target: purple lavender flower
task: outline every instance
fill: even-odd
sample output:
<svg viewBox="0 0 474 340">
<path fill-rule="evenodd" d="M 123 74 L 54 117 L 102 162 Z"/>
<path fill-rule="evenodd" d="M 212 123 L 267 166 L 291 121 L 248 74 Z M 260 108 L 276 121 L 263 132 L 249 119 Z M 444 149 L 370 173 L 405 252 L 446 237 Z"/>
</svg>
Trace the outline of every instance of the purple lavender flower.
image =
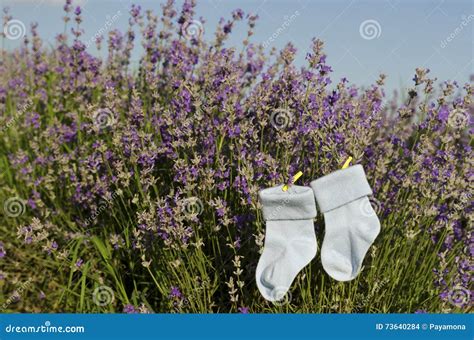
<svg viewBox="0 0 474 340">
<path fill-rule="evenodd" d="M 169 298 L 175 298 L 180 299 L 182 296 L 182 294 L 179 288 L 175 286 L 172 286 L 170 290 Z"/>
<path fill-rule="evenodd" d="M 384 91 L 385 74 L 380 75 L 373 85 L 361 88 L 345 77 L 335 83 L 322 40 L 314 39 L 302 67 L 294 65 L 299 53 L 291 42 L 281 50 L 272 52 L 253 38 L 257 17 L 238 9 L 220 20 L 211 40 L 203 39 L 205 19 L 196 17 L 196 0 L 186 0 L 178 10 L 172 0 L 163 2 L 160 15 L 132 4 L 126 32 L 108 21 L 105 33 L 85 43 L 81 9 L 67 0 L 64 7 L 65 31 L 57 36 L 51 51 L 40 37 L 38 24 L 31 25 L 31 32 L 16 50 L 3 51 L 0 63 L 0 107 L 5 161 L 0 164 L 7 195 L 24 196 L 29 208 L 19 217 L 5 219 L 7 233 L 0 244 L 0 255 L 10 272 L 0 272 L 0 276 L 16 277 L 27 269 L 16 266 L 5 249 L 28 253 L 27 258 L 40 259 L 48 254 L 44 275 L 52 275 L 51 290 L 65 284 L 50 263 L 73 263 L 78 270 L 102 247 L 113 249 L 111 263 L 121 271 L 124 293 L 131 298 L 146 292 L 147 298 L 161 312 L 195 310 L 198 305 L 213 311 L 237 310 L 242 313 L 261 310 L 252 283 L 257 259 L 266 240 L 258 198 L 259 189 L 290 182 L 291 175 L 306 168 L 301 185 L 339 169 L 348 156 L 354 157 L 353 164 L 363 164 L 377 200 L 377 211 L 387 237 L 378 238 L 368 269 L 376 267 L 386 250 L 393 249 L 393 243 L 409 256 L 392 270 L 404 271 L 408 265 L 418 268 L 416 280 L 407 280 L 407 285 L 422 283 L 424 295 L 411 297 L 410 306 L 423 306 L 427 298 L 439 298 L 443 309 L 466 308 L 467 291 L 472 283 L 473 232 L 470 222 L 474 206 L 471 195 L 474 179 L 470 133 L 472 129 L 472 85 L 453 82 L 433 82 L 427 69 L 416 69 L 413 88 L 390 99 Z M 247 20 L 247 35 L 241 47 L 232 45 L 228 36 Z M 166 304 L 153 287 L 156 278 L 160 287 L 178 281 L 182 286 L 171 286 Z M 360 294 L 368 294 L 372 284 L 361 277 Z M 71 245 L 81 241 L 81 258 L 75 260 Z M 123 313 L 142 312 L 143 306 L 124 305 Z M 89 50 L 90 42 L 99 42 L 100 56 L 93 56 Z M 402 312 L 404 297 L 397 295 L 393 307 Z M 182 295 L 194 287 L 198 304 Z M 94 271 L 104 273 L 104 261 L 94 261 Z M 287 113 L 287 122 L 273 119 L 279 111 Z M 182 203 L 189 197 L 197 198 L 202 205 Z M 324 222 L 319 217 L 314 224 L 319 234 Z M 306 278 L 308 283 L 319 285 L 319 276 Z M 322 304 L 321 311 L 333 312 L 336 307 Z M 384 302 L 379 300 L 373 310 L 385 310 Z M 13 18 L 5 8 L 4 23 Z M 433 269 L 421 264 L 426 260 L 434 264 Z M 28 313 L 32 311 L 25 298 L 25 308 Z M 76 295 L 68 291 L 68 302 Z"/>
<path fill-rule="evenodd" d="M 130 304 L 126 304 L 128 305 L 125 305 L 123 309 L 123 313 L 130 314 L 134 314 L 138 313 L 138 312 L 134 306 Z"/>
<path fill-rule="evenodd" d="M 244 314 L 248 314 L 249 312 L 249 308 L 247 307 L 239 307 L 238 309 L 240 313 Z"/>
</svg>

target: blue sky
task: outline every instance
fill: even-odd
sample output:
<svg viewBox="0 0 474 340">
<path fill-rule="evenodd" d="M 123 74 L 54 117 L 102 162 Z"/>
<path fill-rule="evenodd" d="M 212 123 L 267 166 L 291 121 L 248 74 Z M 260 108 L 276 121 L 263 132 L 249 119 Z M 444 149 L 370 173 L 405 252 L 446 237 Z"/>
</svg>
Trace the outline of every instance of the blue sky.
<svg viewBox="0 0 474 340">
<path fill-rule="evenodd" d="M 325 40 L 329 63 L 333 68 L 335 81 L 344 76 L 357 85 L 367 86 L 374 82 L 380 71 L 388 75 L 386 90 L 401 89 L 411 85 L 415 67 L 428 67 L 439 80 L 456 80 L 462 83 L 469 81 L 470 75 L 474 74 L 474 1 L 466 0 L 403 0 L 332 0 L 198 0 L 197 13 L 206 19 L 204 36 L 210 37 L 220 17 L 228 17 L 233 9 L 240 8 L 247 13 L 256 13 L 260 16 L 253 42 L 268 42 L 270 46 L 281 47 L 291 41 L 298 49 L 297 64 L 302 65 L 313 36 Z M 62 12 L 63 0 L 0 0 L 0 7 L 9 6 L 13 17 L 28 25 L 33 21 L 39 22 L 39 30 L 43 38 L 52 43 L 56 34 L 63 31 Z M 91 37 L 105 24 L 107 16 L 111 17 L 119 11 L 122 15 L 113 23 L 113 28 L 125 30 L 127 26 L 128 11 L 132 3 L 139 4 L 145 9 L 160 10 L 160 0 L 75 0 L 83 9 L 85 40 Z M 246 31 L 245 25 L 235 28 L 230 44 L 239 45 Z M 19 46 L 21 40 L 7 40 L 5 46 L 9 49 Z M 375 30 L 364 32 L 364 21 Z M 92 46 L 90 52 L 97 53 Z M 274 35 L 273 41 L 268 40 Z"/>
</svg>

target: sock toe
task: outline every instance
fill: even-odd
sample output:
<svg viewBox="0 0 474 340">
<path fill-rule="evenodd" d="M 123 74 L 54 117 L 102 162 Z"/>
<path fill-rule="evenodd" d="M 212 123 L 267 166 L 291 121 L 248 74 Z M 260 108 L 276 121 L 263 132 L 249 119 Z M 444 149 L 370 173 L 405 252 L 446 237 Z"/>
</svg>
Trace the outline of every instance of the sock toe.
<svg viewBox="0 0 474 340">
<path fill-rule="evenodd" d="M 261 271 L 259 279 L 257 279 L 257 285 L 261 293 L 266 300 L 274 302 L 281 300 L 285 297 L 289 287 L 284 285 L 279 281 L 280 278 L 277 272 L 279 267 L 274 264 L 271 264 L 266 268 Z"/>
<path fill-rule="evenodd" d="M 321 255 L 321 259 L 323 267 L 328 274 L 329 275 L 336 280 L 341 281 L 348 281 L 354 279 L 354 269 L 353 265 L 350 260 L 338 252 L 334 250 L 322 250 Z"/>
</svg>

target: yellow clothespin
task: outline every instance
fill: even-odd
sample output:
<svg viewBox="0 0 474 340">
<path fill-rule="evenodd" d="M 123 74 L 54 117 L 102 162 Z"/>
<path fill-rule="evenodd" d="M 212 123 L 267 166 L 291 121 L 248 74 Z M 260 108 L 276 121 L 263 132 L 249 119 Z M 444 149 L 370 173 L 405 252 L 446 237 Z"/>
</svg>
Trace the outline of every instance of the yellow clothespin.
<svg viewBox="0 0 474 340">
<path fill-rule="evenodd" d="M 342 169 L 345 169 L 349 167 L 351 160 L 352 162 L 352 158 L 350 155 L 349 157 L 346 161 L 342 167 Z"/>
<path fill-rule="evenodd" d="M 304 173 L 300 171 L 298 172 L 294 175 L 292 179 L 292 183 L 295 183 L 303 174 Z M 288 185 L 284 185 L 282 189 L 283 191 L 287 191 L 289 188 L 289 186 Z"/>
</svg>

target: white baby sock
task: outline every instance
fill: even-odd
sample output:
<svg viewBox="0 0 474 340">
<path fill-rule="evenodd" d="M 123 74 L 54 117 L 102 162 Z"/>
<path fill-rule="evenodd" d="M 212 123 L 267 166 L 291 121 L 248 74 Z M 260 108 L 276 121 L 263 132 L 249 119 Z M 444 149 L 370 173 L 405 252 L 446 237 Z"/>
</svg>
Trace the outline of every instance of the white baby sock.
<svg viewBox="0 0 474 340">
<path fill-rule="evenodd" d="M 354 279 L 359 273 L 365 255 L 379 233 L 380 229 L 380 223 L 371 205 L 367 195 L 371 195 L 372 191 L 367 181 L 365 173 L 361 165 L 356 165 L 346 169 L 340 170 L 318 179 L 311 183 L 320 211 L 324 214 L 325 226 L 325 234 L 321 250 L 321 258 L 324 269 L 331 277 L 339 281 L 346 281 Z"/>
<path fill-rule="evenodd" d="M 297 186 L 293 185 L 287 191 L 283 191 L 281 186 L 260 190 L 259 196 L 263 206 L 263 215 L 266 222 L 266 232 L 264 250 L 259 260 L 256 271 L 256 280 L 258 288 L 265 299 L 271 301 L 278 301 L 284 298 L 291 284 L 298 273 L 316 256 L 317 246 L 313 220 L 316 215 L 316 209 L 313 192 L 310 187 Z"/>
</svg>

